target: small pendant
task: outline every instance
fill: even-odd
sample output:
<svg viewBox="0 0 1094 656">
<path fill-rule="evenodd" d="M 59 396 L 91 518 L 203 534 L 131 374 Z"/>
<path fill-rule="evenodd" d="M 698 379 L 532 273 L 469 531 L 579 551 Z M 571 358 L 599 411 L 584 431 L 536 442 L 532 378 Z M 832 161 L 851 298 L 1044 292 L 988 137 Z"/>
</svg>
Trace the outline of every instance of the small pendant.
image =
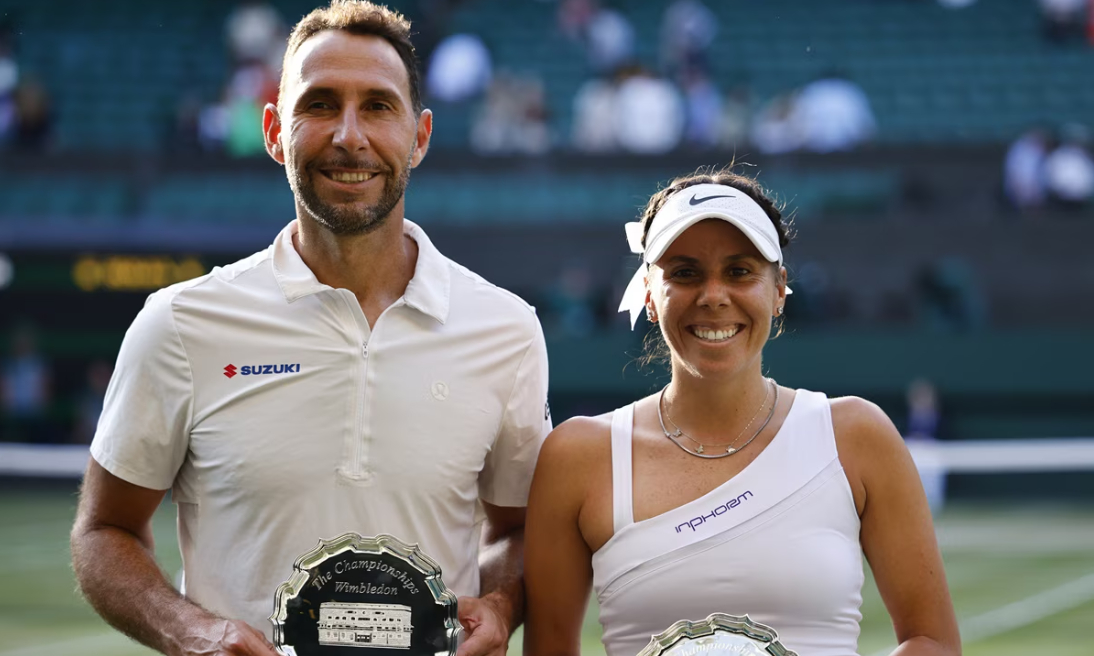
<svg viewBox="0 0 1094 656">
<path fill-rule="evenodd" d="M 726 448 L 726 455 L 728 455 L 732 454 L 736 452 L 736 449 L 731 446 Z"/>
<path fill-rule="evenodd" d="M 702 444 L 700 444 L 697 448 L 696 453 L 700 454 L 704 453 L 704 448 Z"/>
<path fill-rule="evenodd" d="M 672 435 L 672 437 L 680 437 L 682 434 L 682 430 L 678 428 Z"/>
</svg>

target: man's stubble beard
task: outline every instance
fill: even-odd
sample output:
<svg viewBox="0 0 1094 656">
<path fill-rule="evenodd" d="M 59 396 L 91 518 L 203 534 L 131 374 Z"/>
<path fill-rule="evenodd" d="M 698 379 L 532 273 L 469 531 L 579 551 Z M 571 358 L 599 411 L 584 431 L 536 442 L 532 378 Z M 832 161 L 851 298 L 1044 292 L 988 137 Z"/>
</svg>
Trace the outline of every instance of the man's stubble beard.
<svg viewBox="0 0 1094 656">
<path fill-rule="evenodd" d="M 393 171 L 385 167 L 381 172 L 385 177 L 384 187 L 377 202 L 362 209 L 347 205 L 336 205 L 324 202 L 319 197 L 314 184 L 307 180 L 306 173 L 302 173 L 295 167 L 287 167 L 290 186 L 297 200 L 309 215 L 330 232 L 337 235 L 357 235 L 370 233 L 378 229 L 384 224 L 394 208 L 402 198 L 408 184 L 413 152 L 411 152 L 400 174 L 396 177 L 392 175 Z M 344 162 L 345 168 L 374 168 L 369 166 L 362 166 L 355 162 Z M 323 175 L 316 170 L 315 175 Z"/>
</svg>

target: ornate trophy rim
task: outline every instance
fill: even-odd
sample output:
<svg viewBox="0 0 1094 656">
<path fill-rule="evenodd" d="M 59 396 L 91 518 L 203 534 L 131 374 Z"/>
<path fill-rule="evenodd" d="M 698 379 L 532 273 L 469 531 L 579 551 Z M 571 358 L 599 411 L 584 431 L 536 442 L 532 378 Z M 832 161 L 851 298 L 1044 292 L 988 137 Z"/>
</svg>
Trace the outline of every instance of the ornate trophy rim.
<svg viewBox="0 0 1094 656">
<path fill-rule="evenodd" d="M 458 643 L 458 635 L 462 628 L 458 620 L 456 595 L 442 582 L 440 565 L 423 552 L 417 543 L 409 544 L 389 534 L 380 534 L 374 537 L 366 537 L 354 532 L 348 532 L 328 540 L 321 539 L 313 549 L 300 556 L 293 565 L 293 572 L 289 579 L 279 585 L 276 592 L 274 613 L 269 618 L 273 625 L 274 644 L 282 648 L 284 624 L 288 616 L 288 601 L 302 592 L 310 577 L 309 570 L 332 558 L 348 551 L 377 555 L 389 554 L 408 564 L 425 577 L 426 586 L 437 604 L 446 607 L 445 627 L 450 647 L 447 656 L 455 656 Z M 443 656 L 444 652 L 437 652 L 437 656 Z"/>
<path fill-rule="evenodd" d="M 683 639 L 699 638 L 713 635 L 718 631 L 728 632 L 766 643 L 760 646 L 772 656 L 798 656 L 795 652 L 788 649 L 779 642 L 777 632 L 771 627 L 752 620 L 748 615 L 738 616 L 721 613 L 713 613 L 701 621 L 679 620 L 662 632 L 651 637 L 650 643 L 637 656 L 658 656 L 674 646 L 678 642 Z"/>
</svg>

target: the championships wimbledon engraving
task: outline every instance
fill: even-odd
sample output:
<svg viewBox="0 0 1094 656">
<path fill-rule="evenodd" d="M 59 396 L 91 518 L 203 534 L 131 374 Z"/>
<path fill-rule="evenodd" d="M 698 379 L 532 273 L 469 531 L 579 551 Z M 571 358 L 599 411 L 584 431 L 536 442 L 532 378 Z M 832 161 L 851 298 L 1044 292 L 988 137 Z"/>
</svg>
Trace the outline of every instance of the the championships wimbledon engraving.
<svg viewBox="0 0 1094 656">
<path fill-rule="evenodd" d="M 681 620 L 675 623 L 663 632 L 652 637 L 650 642 L 637 656 L 797 656 L 795 652 L 788 650 L 779 642 L 776 631 L 770 627 L 753 621 L 747 616 L 736 616 L 720 613 L 714 613 L 700 621 Z"/>
<path fill-rule="evenodd" d="M 383 656 L 375 651 L 406 656 L 454 656 L 460 631 L 455 595 L 442 583 L 440 567 L 415 545 L 409 545 L 387 534 L 369 538 L 355 533 L 348 533 L 329 540 L 323 540 L 312 550 L 298 558 L 290 578 L 278 587 L 271 621 L 274 627 L 274 644 L 280 654 L 287 656 L 362 656 L 362 648 L 370 649 L 368 656 Z"/>
</svg>

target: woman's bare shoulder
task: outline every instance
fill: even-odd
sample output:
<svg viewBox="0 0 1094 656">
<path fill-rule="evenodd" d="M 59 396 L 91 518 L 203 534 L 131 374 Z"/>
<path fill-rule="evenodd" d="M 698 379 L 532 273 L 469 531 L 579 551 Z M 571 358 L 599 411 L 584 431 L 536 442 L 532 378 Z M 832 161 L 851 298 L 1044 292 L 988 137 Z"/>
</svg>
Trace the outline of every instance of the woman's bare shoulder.
<svg viewBox="0 0 1094 656">
<path fill-rule="evenodd" d="M 838 445 L 869 452 L 878 449 L 888 449 L 897 448 L 904 451 L 903 441 L 892 421 L 882 409 L 874 403 L 859 397 L 849 396 L 834 398 L 830 400 L 833 427 Z"/>
<path fill-rule="evenodd" d="M 568 419 L 555 428 L 547 437 L 541 452 L 540 459 L 568 461 L 595 456 L 602 452 L 610 455 L 611 428 L 613 412 L 594 416 L 576 416 Z"/>
</svg>

